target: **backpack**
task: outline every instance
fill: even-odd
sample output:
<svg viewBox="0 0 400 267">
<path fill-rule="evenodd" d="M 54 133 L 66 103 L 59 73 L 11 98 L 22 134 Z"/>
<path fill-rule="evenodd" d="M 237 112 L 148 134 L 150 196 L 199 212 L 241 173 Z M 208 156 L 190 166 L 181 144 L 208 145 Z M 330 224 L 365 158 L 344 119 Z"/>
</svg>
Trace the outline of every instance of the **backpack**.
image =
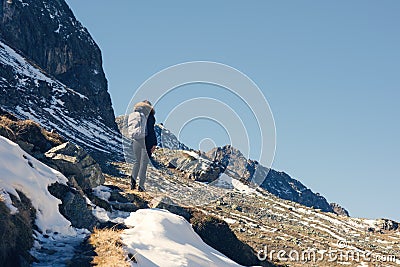
<svg viewBox="0 0 400 267">
<path fill-rule="evenodd" d="M 142 113 L 138 112 L 134 112 L 129 115 L 128 120 L 128 136 L 133 139 L 144 139 L 147 133 L 146 128 L 147 121 L 146 116 Z"/>
</svg>

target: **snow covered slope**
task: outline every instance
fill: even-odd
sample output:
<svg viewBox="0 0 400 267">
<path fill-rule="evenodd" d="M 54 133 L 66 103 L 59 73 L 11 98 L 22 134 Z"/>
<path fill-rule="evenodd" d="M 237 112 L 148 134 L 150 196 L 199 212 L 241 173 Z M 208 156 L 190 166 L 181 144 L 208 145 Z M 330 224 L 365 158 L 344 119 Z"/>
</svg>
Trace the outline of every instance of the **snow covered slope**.
<svg viewBox="0 0 400 267">
<path fill-rule="evenodd" d="M 43 1 L 11 1 L 13 4 L 7 4 L 5 0 L 0 0 L 0 39 L 15 50 L 35 66 L 41 69 L 51 77 L 77 92 L 87 97 L 84 103 L 77 101 L 65 101 L 66 105 L 73 108 L 69 111 L 76 111 L 86 117 L 96 118 L 112 129 L 117 130 L 110 96 L 107 90 L 107 81 L 102 66 L 102 60 L 101 51 L 87 30 L 75 17 L 65 0 Z M 18 97 L 18 91 L 13 94 L 6 94 L 7 97 Z M 13 76 L 6 76 L 0 75 L 9 81 L 13 80 Z"/>
<path fill-rule="evenodd" d="M 0 106 L 7 111 L 15 114 L 21 118 L 34 120 L 42 125 L 48 130 L 55 130 L 64 137 L 83 147 L 95 157 L 101 164 L 104 158 L 110 158 L 119 159 L 121 148 L 119 135 L 116 131 L 105 125 L 99 117 L 85 116 L 85 109 L 89 108 L 89 98 L 92 96 L 85 96 L 69 88 L 59 81 L 52 78 L 39 68 L 33 65 L 14 50 L 2 42 L 0 42 L 0 96 Z"/>
<path fill-rule="evenodd" d="M 31 200 L 33 205 L 37 211 L 36 224 L 43 233 L 51 231 L 67 234 L 73 234 L 71 223 L 60 214 L 57 206 L 62 202 L 50 194 L 47 189 L 48 185 L 58 182 L 66 185 L 67 178 L 57 171 L 48 167 L 27 154 L 16 144 L 1 136 L 0 137 L 0 185 L 5 195 L 11 194 L 19 198 L 17 190 L 22 192 Z"/>
<path fill-rule="evenodd" d="M 39 231 L 34 231 L 35 244 L 30 253 L 40 261 L 35 266 L 62 266 L 65 261 L 73 256 L 74 249 L 83 239 L 87 235 L 88 231 L 83 229 L 77 229 L 71 226 L 71 224 L 59 211 L 59 205 L 61 201 L 50 194 L 47 188 L 50 184 L 57 182 L 62 184 L 66 184 L 67 178 L 57 171 L 43 164 L 23 151 L 18 145 L 5 138 L 0 135 L 0 192 L 9 208 L 11 213 L 17 213 L 18 209 L 13 206 L 11 201 L 10 194 L 14 195 L 18 199 L 20 198 L 18 194 L 17 190 L 21 192 L 31 201 L 33 206 L 36 210 L 36 218 L 35 223 Z M 52 253 L 48 253 L 51 249 Z"/>
<path fill-rule="evenodd" d="M 240 266 L 221 253 L 207 245 L 202 240 L 194 231 L 190 224 L 184 218 L 164 210 L 152 209 L 143 209 L 133 213 L 125 220 L 125 224 L 133 228 L 125 230 L 122 237 L 123 241 L 128 247 L 129 252 L 133 254 L 138 262 L 138 266 L 154 267 L 159 266 L 167 267 L 184 266 L 196 267 L 213 266 Z"/>
</svg>

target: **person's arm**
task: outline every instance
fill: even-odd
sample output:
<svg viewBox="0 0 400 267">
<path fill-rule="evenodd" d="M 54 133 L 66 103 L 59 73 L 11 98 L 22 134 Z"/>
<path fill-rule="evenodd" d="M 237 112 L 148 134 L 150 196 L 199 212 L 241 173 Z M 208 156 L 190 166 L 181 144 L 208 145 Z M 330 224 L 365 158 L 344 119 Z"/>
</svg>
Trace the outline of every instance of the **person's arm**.
<svg viewBox="0 0 400 267">
<path fill-rule="evenodd" d="M 155 119 L 154 115 L 150 115 L 147 122 L 147 132 L 146 141 L 146 145 L 149 150 L 153 150 L 153 146 L 154 148 L 157 144 L 157 139 L 154 127 L 155 123 Z"/>
</svg>

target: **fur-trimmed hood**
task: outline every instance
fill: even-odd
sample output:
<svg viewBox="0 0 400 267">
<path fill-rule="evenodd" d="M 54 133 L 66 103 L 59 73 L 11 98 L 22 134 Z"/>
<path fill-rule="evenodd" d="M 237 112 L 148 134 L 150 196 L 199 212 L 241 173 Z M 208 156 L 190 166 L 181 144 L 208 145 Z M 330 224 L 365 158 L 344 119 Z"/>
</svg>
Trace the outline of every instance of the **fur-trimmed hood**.
<svg viewBox="0 0 400 267">
<path fill-rule="evenodd" d="M 155 113 L 155 112 L 152 106 L 145 102 L 137 102 L 139 103 L 135 104 L 133 111 L 140 112 L 146 115 L 146 116 L 150 114 L 154 115 Z"/>
</svg>

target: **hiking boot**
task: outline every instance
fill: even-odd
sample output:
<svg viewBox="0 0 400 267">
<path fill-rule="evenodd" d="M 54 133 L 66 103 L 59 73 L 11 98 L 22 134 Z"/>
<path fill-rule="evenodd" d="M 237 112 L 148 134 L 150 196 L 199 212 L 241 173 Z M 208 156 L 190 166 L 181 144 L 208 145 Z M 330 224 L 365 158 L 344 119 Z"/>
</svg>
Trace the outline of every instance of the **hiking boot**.
<svg viewBox="0 0 400 267">
<path fill-rule="evenodd" d="M 130 187 L 131 190 L 135 190 L 136 188 L 136 182 L 132 179 Z"/>
<path fill-rule="evenodd" d="M 141 192 L 145 192 L 145 189 L 142 187 L 138 186 L 138 191 Z"/>
</svg>

